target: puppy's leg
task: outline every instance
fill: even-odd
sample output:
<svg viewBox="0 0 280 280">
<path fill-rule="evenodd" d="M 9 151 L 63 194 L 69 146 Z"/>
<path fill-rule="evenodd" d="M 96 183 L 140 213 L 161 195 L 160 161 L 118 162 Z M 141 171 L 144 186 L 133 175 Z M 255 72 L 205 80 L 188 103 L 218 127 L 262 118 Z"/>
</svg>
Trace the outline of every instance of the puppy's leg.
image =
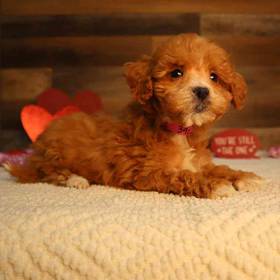
<svg viewBox="0 0 280 280">
<path fill-rule="evenodd" d="M 42 165 L 40 161 L 33 165 L 29 163 L 22 165 L 13 165 L 9 166 L 9 171 L 12 175 L 16 177 L 19 182 L 25 183 L 29 183 L 42 182 L 49 183 L 60 186 L 76 188 L 81 189 L 88 188 L 90 185 L 87 179 L 72 173 L 70 170 L 63 168 L 58 168 L 50 164 L 44 163 L 42 160 Z"/>
<path fill-rule="evenodd" d="M 84 189 L 90 187 L 90 185 L 87 179 L 78 175 L 74 174 L 71 174 L 67 180 L 66 182 L 66 186 L 68 187 L 80 189 Z"/>
<path fill-rule="evenodd" d="M 213 166 L 207 171 L 206 172 L 206 176 L 208 176 L 220 178 L 230 181 L 232 183 L 236 190 L 250 192 L 258 190 L 265 181 L 264 179 L 258 176 L 252 172 L 247 172 L 238 170 L 234 170 L 225 165 L 221 165 L 217 166 Z"/>
<path fill-rule="evenodd" d="M 230 182 L 222 178 L 218 178 L 206 177 L 201 173 L 195 173 L 185 170 L 177 172 L 167 172 L 159 170 L 138 177 L 135 185 L 136 189 L 146 191 L 156 191 L 164 193 L 170 193 L 188 196 L 194 196 L 200 198 L 211 198 L 226 197 L 231 196 L 237 193 Z"/>
<path fill-rule="evenodd" d="M 55 184 L 60 186 L 74 188 L 80 189 L 84 189 L 90 187 L 90 185 L 87 179 L 81 176 L 71 173 L 69 170 L 65 169 L 63 170 L 56 170 L 56 171 L 44 176 L 42 179 L 42 181 Z"/>
</svg>

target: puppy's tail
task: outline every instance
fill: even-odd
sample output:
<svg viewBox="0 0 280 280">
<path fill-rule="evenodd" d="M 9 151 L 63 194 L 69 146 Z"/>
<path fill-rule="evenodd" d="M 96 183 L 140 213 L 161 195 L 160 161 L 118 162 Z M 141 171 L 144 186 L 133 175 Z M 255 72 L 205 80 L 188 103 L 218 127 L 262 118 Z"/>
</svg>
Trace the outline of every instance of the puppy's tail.
<svg viewBox="0 0 280 280">
<path fill-rule="evenodd" d="M 36 169 L 29 164 L 28 163 L 20 164 L 13 164 L 9 163 L 11 164 L 5 164 L 4 167 L 12 176 L 16 177 L 17 181 L 23 183 L 32 183 L 37 181 L 38 179 L 38 173 Z"/>
</svg>

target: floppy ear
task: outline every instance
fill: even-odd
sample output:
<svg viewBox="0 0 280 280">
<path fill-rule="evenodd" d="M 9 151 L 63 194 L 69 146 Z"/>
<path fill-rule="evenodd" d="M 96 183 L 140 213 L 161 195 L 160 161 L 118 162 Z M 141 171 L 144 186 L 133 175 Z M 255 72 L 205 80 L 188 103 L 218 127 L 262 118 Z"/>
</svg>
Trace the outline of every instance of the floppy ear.
<svg viewBox="0 0 280 280">
<path fill-rule="evenodd" d="M 124 65 L 124 75 L 130 88 L 134 98 L 141 104 L 145 104 L 147 100 L 151 98 L 153 94 L 153 88 L 151 76 L 151 70 L 150 68 L 151 58 L 147 56 L 144 56 L 143 58 L 135 62 L 129 62 Z"/>
<path fill-rule="evenodd" d="M 232 104 L 233 104 L 235 108 L 239 110 L 243 108 L 245 104 L 247 93 L 247 85 L 244 79 L 240 74 L 235 72 L 233 76 L 232 83 L 231 81 L 230 88 L 230 92 L 231 92 L 233 97 Z"/>
</svg>

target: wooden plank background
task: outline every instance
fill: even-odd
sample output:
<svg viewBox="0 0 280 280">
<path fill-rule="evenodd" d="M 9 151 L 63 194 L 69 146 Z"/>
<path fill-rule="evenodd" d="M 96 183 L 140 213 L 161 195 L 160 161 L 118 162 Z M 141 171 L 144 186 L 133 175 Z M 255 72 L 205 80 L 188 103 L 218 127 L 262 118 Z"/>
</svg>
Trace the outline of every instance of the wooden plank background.
<svg viewBox="0 0 280 280">
<path fill-rule="evenodd" d="M 91 0 L 74 1 L 32 0 L 2 0 L 1 37 L 1 61 L 2 65 L 0 95 L 0 131 L 20 128 L 19 113 L 23 105 L 33 101 L 40 92 L 51 85 L 67 91 L 71 96 L 81 89 L 91 89 L 100 94 L 104 102 L 106 111 L 113 113 L 118 112 L 130 99 L 129 91 L 122 76 L 122 63 L 136 59 L 143 54 L 151 53 L 166 37 L 185 32 L 195 32 L 214 40 L 231 53 L 232 59 L 241 73 L 245 76 L 249 86 L 249 99 L 244 111 L 238 112 L 233 110 L 217 124 L 221 127 L 243 127 L 258 128 L 279 127 L 280 117 L 280 0 L 254 1 L 192 0 L 188 1 L 182 0 L 173 1 L 163 0 L 156 1 L 140 0 L 131 1 L 127 0 L 116 1 L 108 0 L 99 1 Z M 32 77 L 36 77 L 37 88 Z"/>
<path fill-rule="evenodd" d="M 2 11 L 3 15 L 58 15 L 65 14 L 69 15 L 78 14 L 89 14 L 112 13 L 120 12 L 123 13 L 155 13 L 157 14 L 166 13 L 242 13 L 265 14 L 270 13 L 275 14 L 279 13 L 280 5 L 279 0 L 257 0 L 251 1 L 237 0 L 233 1 L 217 0 L 173 0 L 159 0 L 155 1 L 141 0 L 105 0 L 101 1 L 95 0 L 81 0 L 77 1 L 73 0 L 62 0 L 58 1 L 54 0 L 2 0 Z"/>
</svg>

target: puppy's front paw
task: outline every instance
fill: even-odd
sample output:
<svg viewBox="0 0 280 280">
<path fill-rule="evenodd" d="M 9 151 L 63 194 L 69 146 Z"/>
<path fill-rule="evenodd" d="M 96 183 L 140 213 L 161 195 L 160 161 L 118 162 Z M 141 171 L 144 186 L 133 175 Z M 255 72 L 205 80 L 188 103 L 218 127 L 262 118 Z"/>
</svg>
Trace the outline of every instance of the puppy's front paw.
<svg viewBox="0 0 280 280">
<path fill-rule="evenodd" d="M 86 189 L 86 188 L 90 187 L 88 180 L 80 176 L 73 174 L 68 178 L 68 180 L 66 182 L 66 186 L 72 188 L 82 189 Z"/>
<path fill-rule="evenodd" d="M 211 197 L 213 199 L 221 198 L 226 197 L 230 197 L 235 195 L 238 193 L 236 189 L 234 187 L 230 181 L 224 180 L 220 180 L 215 183 L 215 190 L 212 192 Z"/>
<path fill-rule="evenodd" d="M 261 188 L 261 186 L 265 183 L 265 179 L 262 178 L 253 173 L 244 173 L 242 176 L 233 182 L 234 187 L 239 191 L 252 192 L 256 191 Z"/>
</svg>

